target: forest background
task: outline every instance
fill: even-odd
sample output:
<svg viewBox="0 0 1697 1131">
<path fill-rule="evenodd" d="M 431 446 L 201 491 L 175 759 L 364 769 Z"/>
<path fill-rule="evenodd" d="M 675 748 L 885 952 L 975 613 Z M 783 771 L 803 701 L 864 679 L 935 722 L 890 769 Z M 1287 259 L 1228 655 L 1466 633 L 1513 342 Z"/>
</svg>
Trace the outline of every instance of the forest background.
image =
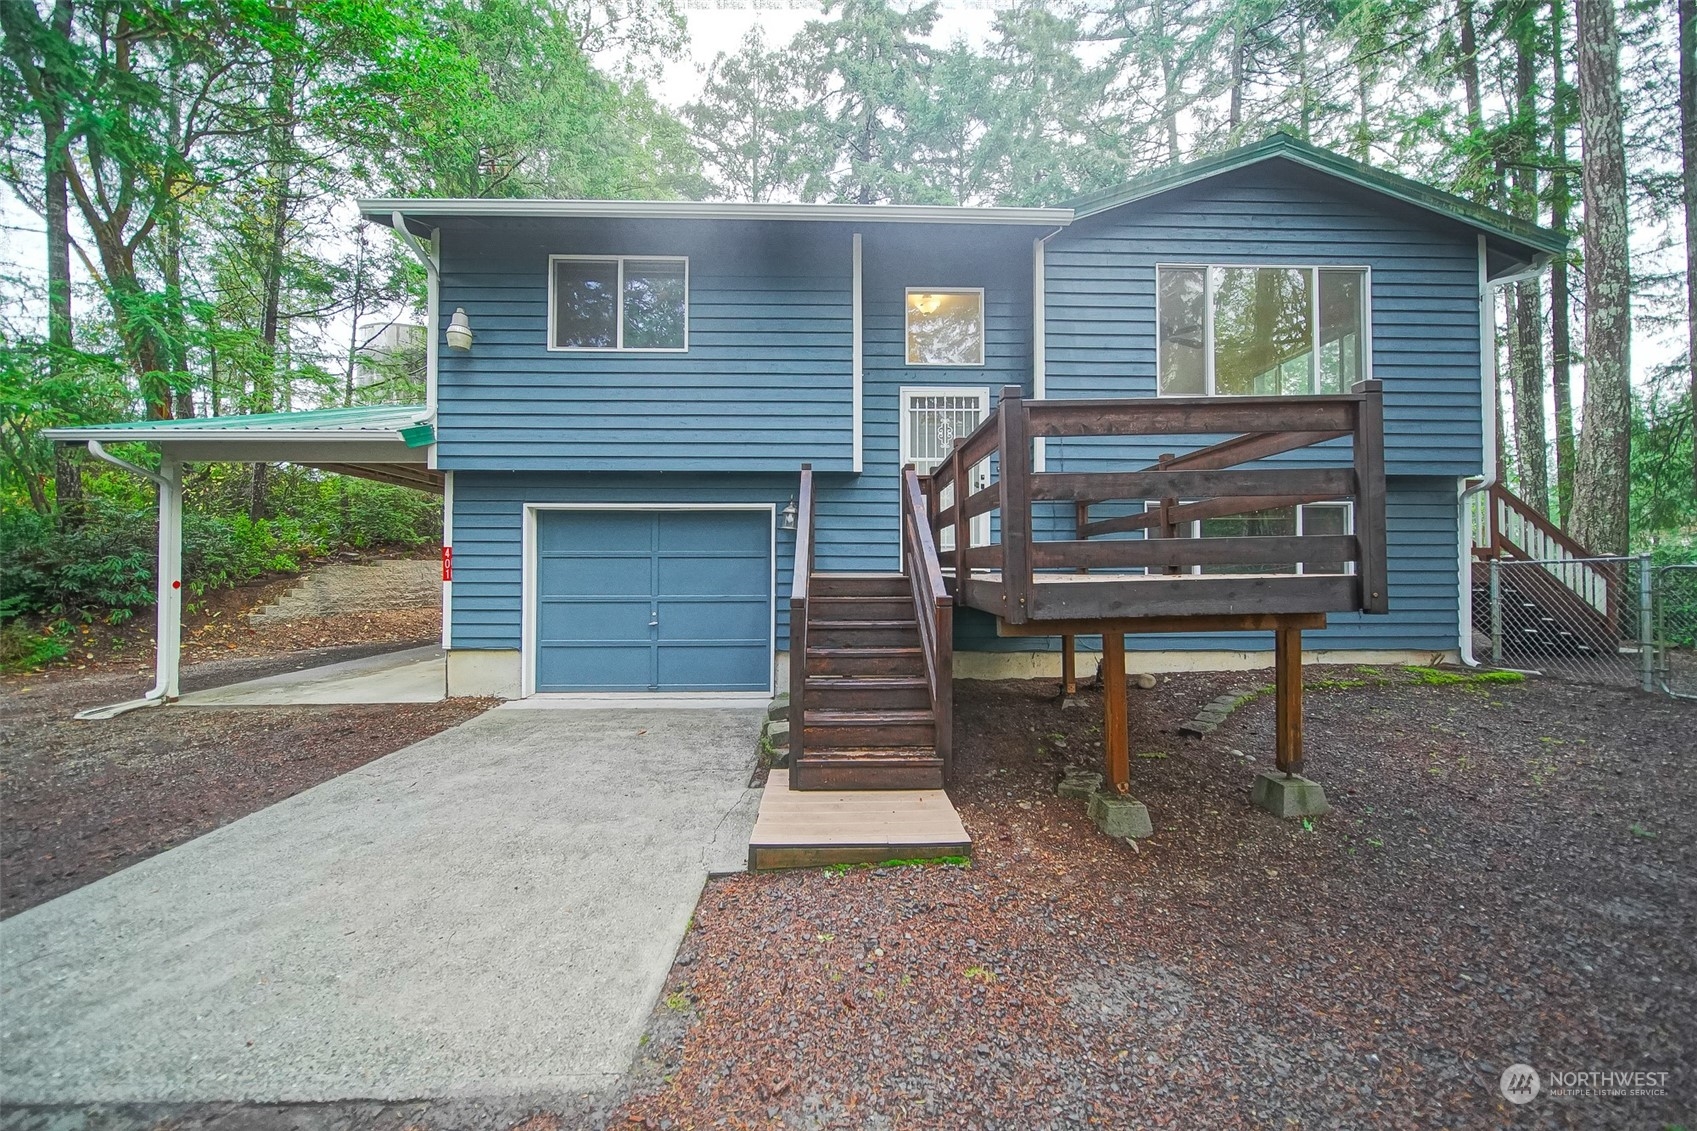
<svg viewBox="0 0 1697 1131">
<path fill-rule="evenodd" d="M 946 37 L 953 11 L 881 0 L 831 0 L 770 39 L 758 17 L 738 45 L 699 65 L 686 102 L 661 98 L 691 61 L 691 20 L 722 32 L 722 13 L 649 0 L 0 0 L 0 176 L 10 193 L 6 242 L 31 252 L 0 270 L 0 662 L 30 663 L 55 654 L 74 619 L 121 619 L 152 602 L 152 489 L 40 438 L 53 425 L 422 401 L 422 271 L 396 242 L 358 222 L 354 196 L 664 198 L 1047 205 L 1282 131 L 1576 236 L 1547 274 L 1500 288 L 1498 324 L 1502 478 L 1596 552 L 1651 551 L 1664 560 L 1697 560 L 1697 0 L 1169 0 L 1014 3 L 984 16 L 982 34 Z M 289 467 L 197 465 L 187 480 L 186 572 L 197 591 L 281 571 L 342 548 L 430 546 L 440 535 L 440 506 L 414 491 Z"/>
</svg>

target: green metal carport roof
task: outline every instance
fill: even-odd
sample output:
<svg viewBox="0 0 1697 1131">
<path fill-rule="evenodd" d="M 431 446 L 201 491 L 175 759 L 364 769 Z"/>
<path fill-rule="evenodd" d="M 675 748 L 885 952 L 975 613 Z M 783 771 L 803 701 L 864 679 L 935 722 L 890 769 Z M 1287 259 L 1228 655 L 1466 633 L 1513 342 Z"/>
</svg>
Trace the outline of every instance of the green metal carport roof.
<svg viewBox="0 0 1697 1131">
<path fill-rule="evenodd" d="M 428 409 L 421 405 L 382 405 L 245 415 L 142 421 L 49 429 L 44 434 L 50 441 L 106 444 L 141 442 L 157 445 L 163 458 L 174 463 L 211 461 L 293 463 L 442 493 L 442 474 L 428 467 L 428 452 L 435 436 Z"/>
</svg>

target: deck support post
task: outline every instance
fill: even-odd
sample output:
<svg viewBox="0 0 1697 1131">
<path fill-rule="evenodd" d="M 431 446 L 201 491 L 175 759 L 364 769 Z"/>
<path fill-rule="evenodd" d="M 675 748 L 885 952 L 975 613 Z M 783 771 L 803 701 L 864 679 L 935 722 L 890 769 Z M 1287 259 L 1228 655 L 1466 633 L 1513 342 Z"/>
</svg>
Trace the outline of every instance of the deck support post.
<svg viewBox="0 0 1697 1131">
<path fill-rule="evenodd" d="M 1301 629 L 1280 627 L 1275 633 L 1276 753 L 1276 768 L 1288 777 L 1301 774 L 1303 766 L 1302 701 L 1303 681 Z"/>
<path fill-rule="evenodd" d="M 1105 723 L 1103 732 L 1106 788 L 1118 795 L 1129 794 L 1129 747 L 1125 653 L 1125 636 L 1118 632 L 1106 632 L 1103 636 L 1103 646 L 1100 676 L 1104 694 Z"/>
<path fill-rule="evenodd" d="M 1061 695 L 1064 700 L 1077 695 L 1076 665 L 1076 636 L 1064 633 L 1061 637 Z"/>
</svg>

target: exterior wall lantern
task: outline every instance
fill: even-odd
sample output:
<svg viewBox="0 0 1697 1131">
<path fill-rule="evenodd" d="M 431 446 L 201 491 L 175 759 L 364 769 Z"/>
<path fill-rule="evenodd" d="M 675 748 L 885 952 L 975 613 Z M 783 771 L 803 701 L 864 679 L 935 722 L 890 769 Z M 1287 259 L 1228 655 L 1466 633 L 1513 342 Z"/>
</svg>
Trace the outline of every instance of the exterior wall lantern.
<svg viewBox="0 0 1697 1131">
<path fill-rule="evenodd" d="M 466 313 L 462 307 L 456 309 L 446 330 L 446 340 L 449 348 L 461 351 L 470 351 L 472 343 L 473 336 Z"/>
<path fill-rule="evenodd" d="M 798 509 L 796 499 L 792 496 L 781 512 L 781 529 L 788 531 L 795 531 L 797 526 Z"/>
</svg>

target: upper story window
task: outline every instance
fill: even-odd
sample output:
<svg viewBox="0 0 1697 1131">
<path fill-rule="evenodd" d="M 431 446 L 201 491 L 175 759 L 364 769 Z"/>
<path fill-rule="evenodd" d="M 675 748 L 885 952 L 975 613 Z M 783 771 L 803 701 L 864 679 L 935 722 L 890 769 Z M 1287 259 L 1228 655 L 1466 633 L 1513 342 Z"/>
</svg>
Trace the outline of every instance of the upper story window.
<svg viewBox="0 0 1697 1131">
<path fill-rule="evenodd" d="M 985 364 L 984 297 L 983 288 L 908 288 L 906 292 L 906 361 L 909 366 L 980 366 Z"/>
<path fill-rule="evenodd" d="M 688 258 L 677 257 L 593 256 L 550 256 L 549 349 L 558 350 L 686 351 L 687 347 L 688 303 Z"/>
<path fill-rule="evenodd" d="M 1359 267 L 1219 266 L 1161 266 L 1157 268 L 1158 390 L 1161 395 L 1299 395 L 1343 393 L 1369 375 L 1367 271 Z"/>
</svg>

